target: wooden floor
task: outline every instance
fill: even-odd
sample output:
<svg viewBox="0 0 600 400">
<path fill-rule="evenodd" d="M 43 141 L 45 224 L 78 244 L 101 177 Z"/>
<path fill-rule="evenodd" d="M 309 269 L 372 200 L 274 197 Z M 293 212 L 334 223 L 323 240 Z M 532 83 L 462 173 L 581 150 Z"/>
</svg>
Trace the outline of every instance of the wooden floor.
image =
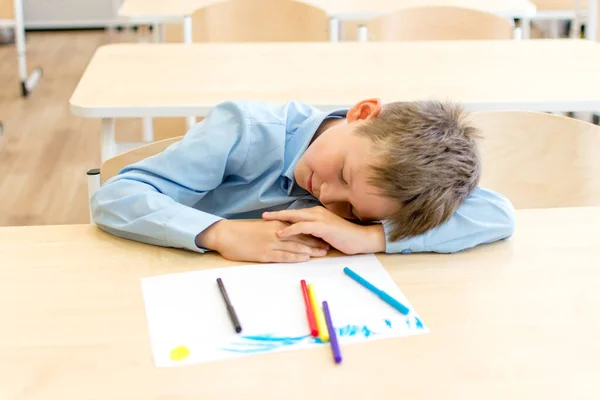
<svg viewBox="0 0 600 400">
<path fill-rule="evenodd" d="M 84 223 L 89 221 L 88 210 L 86 170 L 100 166 L 100 124 L 98 120 L 87 120 L 75 116 L 70 112 L 68 101 L 91 57 L 98 46 L 111 42 L 136 40 L 131 34 L 122 34 L 99 31 L 78 32 L 32 32 L 27 35 L 28 64 L 29 70 L 39 65 L 44 69 L 44 75 L 38 86 L 29 98 L 21 98 L 15 47 L 11 45 L 0 46 L 0 119 L 4 127 L 0 142 L 0 226 L 61 224 Z M 117 123 L 117 136 L 122 140 L 138 140 L 141 134 L 141 123 L 137 120 L 122 120 Z"/>
</svg>

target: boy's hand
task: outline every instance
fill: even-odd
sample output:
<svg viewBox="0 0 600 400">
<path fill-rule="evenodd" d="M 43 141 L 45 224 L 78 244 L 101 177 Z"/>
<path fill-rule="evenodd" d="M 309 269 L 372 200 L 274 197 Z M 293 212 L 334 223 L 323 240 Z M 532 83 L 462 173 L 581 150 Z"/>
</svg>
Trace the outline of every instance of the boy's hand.
<svg viewBox="0 0 600 400">
<path fill-rule="evenodd" d="M 293 223 L 278 233 L 280 238 L 286 238 L 301 234 L 310 235 L 322 239 L 333 247 L 346 254 L 359 254 L 381 252 L 385 251 L 386 243 L 383 226 L 379 224 L 364 226 L 353 223 L 340 217 L 323 207 L 319 206 L 311 208 L 296 210 L 286 210 L 274 212 L 265 212 L 262 219 L 283 221 Z"/>
<path fill-rule="evenodd" d="M 308 235 L 301 234 L 284 237 L 280 237 L 276 234 L 290 225 L 284 222 L 276 221 L 221 220 L 208 228 L 196 237 L 196 244 L 200 247 L 211 249 L 217 251 L 225 258 L 237 261 L 262 262 L 298 262 L 307 261 L 312 257 L 321 257 L 326 255 L 331 246 L 321 240 Z"/>
</svg>

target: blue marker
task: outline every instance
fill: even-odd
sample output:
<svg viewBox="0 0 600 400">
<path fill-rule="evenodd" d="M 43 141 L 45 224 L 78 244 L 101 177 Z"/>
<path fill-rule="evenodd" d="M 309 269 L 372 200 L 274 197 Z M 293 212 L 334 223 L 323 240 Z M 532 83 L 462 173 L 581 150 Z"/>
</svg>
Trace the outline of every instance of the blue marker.
<svg viewBox="0 0 600 400">
<path fill-rule="evenodd" d="M 410 312 L 408 308 L 385 292 L 377 288 L 363 278 L 347 267 L 345 267 L 343 271 L 347 275 L 358 283 L 378 296 L 382 300 L 387 303 L 394 308 L 404 315 L 406 315 Z"/>
</svg>

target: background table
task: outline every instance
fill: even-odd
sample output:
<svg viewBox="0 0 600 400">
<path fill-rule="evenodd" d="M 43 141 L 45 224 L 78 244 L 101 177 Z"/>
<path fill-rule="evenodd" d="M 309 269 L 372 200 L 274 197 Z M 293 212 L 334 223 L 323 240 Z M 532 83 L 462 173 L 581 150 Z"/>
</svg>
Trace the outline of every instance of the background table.
<svg viewBox="0 0 600 400">
<path fill-rule="evenodd" d="M 339 39 L 337 21 L 357 21 L 366 20 L 392 12 L 402 7 L 407 7 L 429 5 L 448 5 L 479 9 L 509 18 L 518 18 L 527 19 L 533 17 L 536 11 L 535 5 L 529 0 L 393 0 L 372 0 L 367 2 L 360 0 L 304 0 L 304 2 L 324 10 L 332 19 L 330 38 L 333 42 Z M 146 22 L 150 21 L 161 23 L 182 21 L 184 25 L 184 42 L 191 43 L 192 39 L 192 29 L 191 16 L 197 9 L 213 4 L 221 0 L 125 0 L 119 10 L 119 16 L 126 18 L 129 22 Z"/>
<path fill-rule="evenodd" d="M 600 258 L 600 208 L 570 209 L 517 211 L 516 233 L 511 239 L 452 255 L 421 254 L 377 256 L 430 328 L 431 334 L 345 346 L 343 365 L 334 366 L 328 347 L 306 351 L 296 351 L 172 369 L 156 369 L 153 364 L 140 283 L 141 277 L 237 264 L 211 254 L 204 255 L 134 243 L 109 236 L 93 226 L 0 227 L 0 398 L 25 400 L 42 399 L 228 399 L 241 397 L 253 399 L 409 398 L 430 399 L 597 399 L 600 395 L 600 317 L 600 270 L 597 263 Z"/>
<path fill-rule="evenodd" d="M 540 111 L 594 111 L 600 109 L 600 44 L 584 40 L 546 40 L 514 41 L 501 41 L 382 43 L 343 43 L 191 44 L 121 44 L 102 47 L 96 52 L 70 100 L 72 112 L 84 118 L 104 118 L 103 159 L 116 154 L 114 139 L 114 118 L 179 117 L 204 115 L 217 103 L 230 100 L 266 101 L 280 103 L 290 100 L 300 100 L 326 110 L 350 106 L 364 98 L 379 97 L 385 102 L 430 99 L 449 99 L 463 103 L 469 110 L 493 110 L 506 109 Z"/>
</svg>

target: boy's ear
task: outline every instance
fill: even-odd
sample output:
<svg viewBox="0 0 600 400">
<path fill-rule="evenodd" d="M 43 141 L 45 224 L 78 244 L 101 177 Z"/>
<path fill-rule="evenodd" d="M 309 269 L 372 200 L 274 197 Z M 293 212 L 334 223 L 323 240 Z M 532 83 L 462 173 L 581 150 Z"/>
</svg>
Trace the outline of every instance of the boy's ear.
<svg viewBox="0 0 600 400">
<path fill-rule="evenodd" d="M 350 123 L 357 121 L 368 120 L 377 117 L 380 112 L 382 108 L 381 100 L 374 98 L 376 99 L 368 99 L 361 101 L 356 104 L 348 111 L 347 116 L 347 121 Z"/>
</svg>

